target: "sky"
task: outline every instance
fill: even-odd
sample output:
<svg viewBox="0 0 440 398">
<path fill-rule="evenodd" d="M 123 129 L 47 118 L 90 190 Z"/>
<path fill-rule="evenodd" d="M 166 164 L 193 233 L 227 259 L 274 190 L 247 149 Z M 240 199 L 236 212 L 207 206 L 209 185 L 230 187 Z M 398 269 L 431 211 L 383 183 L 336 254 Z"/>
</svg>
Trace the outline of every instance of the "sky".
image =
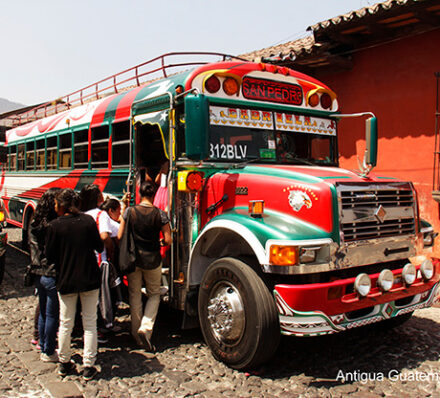
<svg viewBox="0 0 440 398">
<path fill-rule="evenodd" d="M 219 2 L 209 0 L 0 0 L 0 41 L 1 45 L 0 68 L 0 97 L 27 105 L 50 101 L 116 73 L 168 52 L 195 51 L 211 51 L 237 55 L 269 47 L 306 36 L 308 26 L 357 9 L 374 4 L 374 0 L 241 0 Z"/>
</svg>

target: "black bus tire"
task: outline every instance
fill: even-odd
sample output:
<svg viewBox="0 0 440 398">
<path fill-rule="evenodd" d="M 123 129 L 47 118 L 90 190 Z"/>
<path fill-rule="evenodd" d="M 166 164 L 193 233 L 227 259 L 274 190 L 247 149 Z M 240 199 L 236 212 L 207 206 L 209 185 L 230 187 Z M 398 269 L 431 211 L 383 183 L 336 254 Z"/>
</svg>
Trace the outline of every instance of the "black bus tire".
<svg viewBox="0 0 440 398">
<path fill-rule="evenodd" d="M 25 215 L 25 219 L 22 230 L 22 249 L 26 251 L 30 250 L 29 249 L 29 234 L 30 226 L 32 219 L 33 215 L 33 211 L 32 210 L 28 210 Z"/>
<path fill-rule="evenodd" d="M 254 270 L 241 261 L 233 258 L 223 258 L 213 262 L 208 268 L 205 273 L 200 286 L 198 305 L 200 325 L 205 340 L 216 359 L 235 369 L 252 368 L 270 359 L 278 347 L 280 336 L 279 318 L 274 299 L 264 283 Z"/>
</svg>

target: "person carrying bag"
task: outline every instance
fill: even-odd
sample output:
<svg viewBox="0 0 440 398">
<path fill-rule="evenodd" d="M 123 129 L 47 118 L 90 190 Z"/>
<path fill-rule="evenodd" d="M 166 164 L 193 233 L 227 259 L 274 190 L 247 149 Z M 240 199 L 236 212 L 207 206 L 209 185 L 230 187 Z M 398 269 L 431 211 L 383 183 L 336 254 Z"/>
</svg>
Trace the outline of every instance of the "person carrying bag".
<svg viewBox="0 0 440 398">
<path fill-rule="evenodd" d="M 120 239 L 119 252 L 119 269 L 122 276 L 125 276 L 135 271 L 136 265 L 135 263 L 136 259 L 135 247 L 133 235 L 131 231 L 131 225 L 130 218 L 131 208 L 128 208 L 126 212 L 126 217 L 125 226 Z"/>
<path fill-rule="evenodd" d="M 151 338 L 160 300 L 160 291 L 162 271 L 160 249 L 161 245 L 160 238 L 160 231 L 164 235 L 163 244 L 167 245 L 171 244 L 171 235 L 169 221 L 166 214 L 152 204 L 155 192 L 154 182 L 144 181 L 141 185 L 139 192 L 141 199 L 140 204 L 126 210 L 123 216 L 118 234 L 121 243 L 120 262 L 121 272 L 131 271 L 134 263 L 134 271 L 127 274 L 131 320 L 131 332 L 136 342 L 144 347 L 149 351 L 154 351 L 154 347 L 151 343 Z M 142 306 L 142 285 L 144 281 L 148 297 L 144 310 Z"/>
</svg>

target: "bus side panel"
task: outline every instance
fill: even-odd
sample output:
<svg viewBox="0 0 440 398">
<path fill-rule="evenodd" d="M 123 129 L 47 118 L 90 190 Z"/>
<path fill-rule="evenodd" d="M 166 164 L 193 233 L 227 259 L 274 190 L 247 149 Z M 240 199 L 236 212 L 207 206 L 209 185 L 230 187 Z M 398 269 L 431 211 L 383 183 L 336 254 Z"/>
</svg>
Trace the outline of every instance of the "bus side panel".
<svg viewBox="0 0 440 398">
<path fill-rule="evenodd" d="M 67 174 L 32 174 L 34 175 L 12 174 L 6 175 L 4 183 L 0 190 L 2 199 L 4 200 L 7 212 L 7 221 L 18 226 L 22 226 L 24 212 L 25 208 L 30 201 L 36 204 L 43 194 L 50 188 L 56 187 L 61 188 L 70 188 L 80 192 L 82 187 L 88 184 L 97 184 L 104 193 L 104 195 L 109 195 L 121 198 L 126 187 L 126 181 L 128 174 L 128 170 L 101 170 L 97 171 L 87 170 L 76 170 L 72 171 Z"/>
</svg>

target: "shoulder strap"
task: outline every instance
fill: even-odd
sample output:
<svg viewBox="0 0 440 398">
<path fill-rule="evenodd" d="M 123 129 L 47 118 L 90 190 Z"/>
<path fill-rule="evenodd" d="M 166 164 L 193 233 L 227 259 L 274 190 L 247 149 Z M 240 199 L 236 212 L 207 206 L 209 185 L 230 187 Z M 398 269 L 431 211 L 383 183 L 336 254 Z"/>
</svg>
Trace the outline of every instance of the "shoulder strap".
<svg viewBox="0 0 440 398">
<path fill-rule="evenodd" d="M 99 211 L 96 218 L 96 222 L 98 229 L 99 232 L 99 221 L 100 215 L 101 215 L 103 211 L 101 211 L 103 210 Z"/>
<path fill-rule="evenodd" d="M 102 210 L 98 212 L 96 219 L 96 223 L 98 230 L 98 231 L 100 235 L 99 224 L 99 219 L 102 212 Z M 100 253 L 98 253 L 98 258 L 99 266 L 101 266 L 102 260 L 102 254 Z"/>
</svg>

